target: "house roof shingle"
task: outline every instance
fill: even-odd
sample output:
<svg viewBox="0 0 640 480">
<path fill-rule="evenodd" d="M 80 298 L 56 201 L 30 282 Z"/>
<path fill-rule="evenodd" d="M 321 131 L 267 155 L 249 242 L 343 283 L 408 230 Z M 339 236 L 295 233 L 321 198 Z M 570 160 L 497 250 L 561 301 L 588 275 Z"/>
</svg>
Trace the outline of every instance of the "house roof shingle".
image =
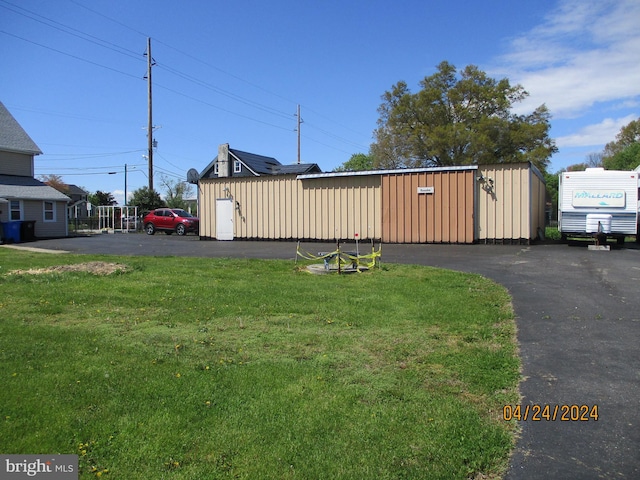
<svg viewBox="0 0 640 480">
<path fill-rule="evenodd" d="M 239 161 L 255 176 L 268 175 L 303 174 L 321 173 L 322 171 L 318 165 L 314 163 L 308 164 L 302 164 L 282 165 L 276 158 L 251 153 L 229 148 L 229 155 Z M 217 158 L 214 158 L 200 174 L 200 178 L 206 178 L 213 177 L 214 168 Z"/>
<path fill-rule="evenodd" d="M 281 165 L 279 161 L 272 157 L 264 156 L 229 148 L 230 154 L 234 156 L 245 164 L 249 168 L 258 174 L 267 174 L 265 175 L 273 174 L 274 167 Z"/>
<path fill-rule="evenodd" d="M 32 177 L 22 176 L 0 175 L 0 198 L 9 199 L 32 200 L 65 201 L 69 201 L 70 198 L 57 190 Z"/>
<path fill-rule="evenodd" d="M 0 101 L 0 150 L 38 155 L 43 153 L 26 132 Z"/>
</svg>

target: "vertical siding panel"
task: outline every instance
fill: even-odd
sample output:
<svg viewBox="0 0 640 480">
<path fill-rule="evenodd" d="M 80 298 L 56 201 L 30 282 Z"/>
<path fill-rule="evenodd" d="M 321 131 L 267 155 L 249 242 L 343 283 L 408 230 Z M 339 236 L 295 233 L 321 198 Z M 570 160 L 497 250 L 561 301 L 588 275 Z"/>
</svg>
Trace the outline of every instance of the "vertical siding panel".
<svg viewBox="0 0 640 480">
<path fill-rule="evenodd" d="M 279 177 L 274 180 L 274 198 L 275 202 L 274 209 L 274 215 L 275 221 L 274 226 L 274 239 L 281 239 L 285 238 L 284 228 L 285 226 L 284 221 L 286 217 L 286 204 L 284 201 L 284 177 Z"/>
<path fill-rule="evenodd" d="M 458 191 L 457 176 L 457 172 L 453 171 L 448 174 L 450 190 L 449 201 L 449 210 L 448 215 L 450 223 L 449 224 L 449 242 L 457 242 L 457 231 L 458 227 L 457 225 L 458 221 L 457 214 L 457 201 Z"/>
<path fill-rule="evenodd" d="M 382 228 L 381 235 L 382 242 L 391 242 L 390 221 L 391 200 L 390 193 L 390 179 L 388 175 L 384 175 L 381 179 L 382 180 L 381 197 L 382 221 L 381 228 Z"/>
<path fill-rule="evenodd" d="M 260 230 L 260 210 L 261 206 L 260 189 L 260 183 L 256 181 L 251 181 L 252 209 L 252 228 L 250 233 L 248 233 L 249 238 L 258 238 Z"/>
<path fill-rule="evenodd" d="M 505 193 L 507 188 L 504 184 L 504 171 L 493 170 L 492 177 L 494 180 L 494 190 L 496 198 L 495 202 L 495 215 L 493 219 L 494 225 L 494 239 L 504 239 L 504 205 Z"/>
<path fill-rule="evenodd" d="M 504 227 L 503 237 L 502 238 L 506 240 L 514 238 L 518 235 L 518 225 L 516 213 L 519 207 L 519 193 L 518 195 L 515 189 L 515 185 L 517 180 L 517 171 L 510 167 L 501 170 L 504 176 L 504 182 L 509 186 L 505 190 L 505 195 L 503 199 L 504 210 L 505 214 L 503 223 Z"/>
<path fill-rule="evenodd" d="M 308 188 L 305 193 L 305 203 L 307 207 L 305 211 L 306 221 L 306 238 L 312 238 L 312 234 L 314 233 L 313 223 L 314 224 L 316 215 L 322 207 L 321 200 L 320 198 L 316 198 L 316 190 L 313 188 Z M 311 206 L 315 206 L 315 208 L 308 208 Z"/>
<path fill-rule="evenodd" d="M 454 227 L 455 235 L 455 243 L 464 243 L 464 171 L 456 171 L 454 175 L 455 189 L 455 202 L 453 215 L 455 216 L 455 223 Z"/>
<path fill-rule="evenodd" d="M 261 237 L 268 239 L 272 238 L 273 208 L 272 190 L 273 182 L 271 179 L 265 179 L 261 184 L 262 188 L 261 201 L 263 207 L 262 210 L 262 227 Z"/>
<path fill-rule="evenodd" d="M 434 208 L 436 203 L 435 200 L 438 194 L 437 175 L 433 173 L 428 174 L 426 174 L 427 182 L 427 186 L 432 186 L 434 189 L 434 193 L 425 196 L 425 207 L 424 222 L 425 224 L 423 242 L 435 242 L 435 219 L 436 217 Z"/>
<path fill-rule="evenodd" d="M 512 235 L 508 238 L 515 239 L 525 238 L 525 230 L 522 223 L 523 217 L 522 213 L 525 206 L 522 188 L 522 172 L 521 168 L 517 167 L 511 169 L 513 181 L 512 186 L 512 193 L 514 200 L 512 208 L 513 224 L 513 230 Z"/>
<path fill-rule="evenodd" d="M 304 189 L 304 181 L 296 180 L 294 191 L 292 193 L 292 198 L 295 203 L 295 213 L 292 218 L 293 218 L 292 233 L 295 238 L 304 238 L 303 231 L 304 233 L 304 223 L 302 219 L 305 209 L 304 199 L 303 195 Z"/>
<path fill-rule="evenodd" d="M 442 241 L 446 243 L 451 241 L 450 231 L 451 229 L 451 217 L 450 213 L 451 209 L 451 176 L 446 173 L 441 173 L 443 186 L 442 205 L 441 213 L 442 221 Z"/>
<path fill-rule="evenodd" d="M 338 188 L 334 189 L 335 195 L 334 193 L 335 202 L 334 207 L 335 211 L 335 215 L 339 220 L 342 239 L 351 239 L 351 225 L 353 217 L 352 206 L 349 201 L 349 193 L 346 188 L 344 188 L 342 180 L 338 184 Z"/>
<path fill-rule="evenodd" d="M 388 179 L 389 185 L 389 209 L 388 213 L 389 229 L 389 237 L 388 241 L 391 242 L 396 243 L 398 240 L 397 230 L 398 218 L 400 214 L 400 209 L 397 203 L 398 191 L 395 176 L 389 175 Z"/>
<path fill-rule="evenodd" d="M 314 198 L 314 191 L 312 188 L 308 188 L 305 192 L 305 203 L 307 207 L 305 210 L 305 218 L 306 238 L 312 238 L 313 228 L 313 224 L 315 221 L 315 216 L 318 209 L 322 208 L 321 201 L 318 199 Z M 316 208 L 309 208 L 313 206 Z"/>
<path fill-rule="evenodd" d="M 416 180 L 416 174 L 411 174 L 407 177 L 403 178 L 404 188 L 404 202 L 406 210 L 405 211 L 404 234 L 404 243 L 413 243 L 414 241 L 415 224 L 414 219 L 414 211 L 416 207 L 415 202 L 416 192 L 411 188 Z"/>
<path fill-rule="evenodd" d="M 286 196 L 285 201 L 287 206 L 286 229 L 286 234 L 288 239 L 292 239 L 296 237 L 293 232 L 294 218 L 296 218 L 296 205 L 293 194 L 295 189 L 301 183 L 297 179 L 292 178 L 287 182 L 286 191 Z"/>
<path fill-rule="evenodd" d="M 433 223 L 433 228 L 432 241 L 437 243 L 442 242 L 442 208 L 443 202 L 442 200 L 444 193 L 442 178 L 443 177 L 441 172 L 435 172 L 434 175 L 435 193 L 433 201 L 433 214 L 434 218 Z"/>
<path fill-rule="evenodd" d="M 390 214 L 392 219 L 393 231 L 393 242 L 401 242 L 400 223 L 401 225 L 404 213 L 403 205 L 401 204 L 402 192 L 402 186 L 399 184 L 397 175 L 392 175 L 391 179 L 393 186 L 394 197 L 393 198 L 393 208 Z"/>
<path fill-rule="evenodd" d="M 529 220 L 532 212 L 531 211 L 530 197 L 531 193 L 531 185 L 527 178 L 528 176 L 529 170 L 524 168 L 524 164 L 518 168 L 520 191 L 519 193 L 520 197 L 520 203 L 521 207 L 519 211 L 520 234 L 519 239 L 527 239 L 531 238 L 529 224 Z"/>
<path fill-rule="evenodd" d="M 420 242 L 420 214 L 421 210 L 420 205 L 420 195 L 418 195 L 418 184 L 419 186 L 422 175 L 418 173 L 414 173 L 411 177 L 411 184 L 409 187 L 409 191 L 411 206 L 411 218 L 409 219 L 410 227 L 411 243 L 416 243 Z"/>
<path fill-rule="evenodd" d="M 259 238 L 267 238 L 266 234 L 267 232 L 267 217 L 269 210 L 269 205 L 266 204 L 264 200 L 264 194 L 265 182 L 257 182 L 256 202 L 256 206 L 258 213 L 258 231 L 257 233 Z"/>
<path fill-rule="evenodd" d="M 414 190 L 417 197 L 417 233 L 418 231 L 417 242 L 422 243 L 426 242 L 427 223 L 427 201 L 430 194 L 417 194 L 417 190 Z M 430 186 L 430 181 L 429 177 L 425 172 L 419 175 L 416 187 L 426 187 Z"/>
<path fill-rule="evenodd" d="M 382 242 L 392 242 L 391 236 L 390 213 L 391 208 L 392 208 L 390 176 L 385 174 L 382 178 L 381 200 L 382 204 L 382 216 L 383 220 L 382 225 Z"/>
<path fill-rule="evenodd" d="M 411 202 L 409 196 L 410 176 L 396 175 L 396 180 L 400 188 L 399 192 L 400 194 L 398 200 L 399 204 L 402 205 L 402 215 L 399 219 L 398 226 L 399 228 L 398 233 L 399 241 L 402 243 L 406 243 L 410 242 L 411 230 Z"/>
<path fill-rule="evenodd" d="M 278 188 L 280 178 L 268 179 L 269 188 L 268 201 L 270 205 L 269 224 L 270 239 L 275 239 L 279 238 L 280 218 L 280 206 Z"/>
<path fill-rule="evenodd" d="M 242 210 L 242 206 L 244 203 L 244 191 L 246 187 L 246 184 L 242 182 L 234 182 L 231 186 L 231 191 L 233 198 L 233 205 L 232 216 L 234 227 L 234 237 L 244 238 L 244 229 L 242 220 L 241 215 Z M 240 210 L 236 209 L 236 204 L 240 204 Z"/>
<path fill-rule="evenodd" d="M 472 243 L 475 241 L 474 234 L 474 221 L 475 217 L 474 213 L 475 205 L 475 198 L 474 194 L 475 182 L 475 171 L 466 172 L 465 193 L 465 202 L 466 208 L 465 212 L 466 222 L 465 238 L 466 243 Z"/>
</svg>

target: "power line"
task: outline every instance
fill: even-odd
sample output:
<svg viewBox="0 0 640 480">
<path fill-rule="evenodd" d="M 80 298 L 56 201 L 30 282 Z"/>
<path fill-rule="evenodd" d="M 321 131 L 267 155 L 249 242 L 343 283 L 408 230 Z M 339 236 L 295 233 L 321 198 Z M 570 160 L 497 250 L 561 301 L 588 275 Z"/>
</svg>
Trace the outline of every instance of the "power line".
<svg viewBox="0 0 640 480">
<path fill-rule="evenodd" d="M 287 131 L 290 131 L 290 128 L 283 127 L 278 125 L 257 119 L 210 103 L 195 97 L 191 96 L 160 84 L 156 83 L 154 85 L 168 91 L 173 93 L 184 97 L 207 106 L 211 107 L 229 114 L 233 115 L 266 125 Z"/>
<path fill-rule="evenodd" d="M 80 153 L 76 154 L 60 153 L 56 154 L 50 153 L 45 154 L 45 157 L 53 156 L 57 156 L 68 157 L 61 159 L 50 159 L 53 161 L 68 161 L 86 159 L 92 159 L 124 155 L 134 153 L 144 152 L 145 150 L 140 149 L 136 150 L 133 150 L 121 152 L 97 153 L 93 154 L 89 153 Z M 50 160 L 47 158 L 37 159 L 40 161 L 44 160 L 45 161 Z"/>
<path fill-rule="evenodd" d="M 39 22 L 68 34 L 131 58 L 140 59 L 138 54 L 111 42 L 48 18 L 4 0 L 0 0 L 4 5 L 0 6 L 13 12 Z M 280 110 L 226 90 L 167 65 L 158 65 L 163 69 L 178 77 L 261 111 L 283 118 L 290 118 L 290 115 Z M 221 107 L 168 87 L 157 85 L 165 90 L 227 113 L 259 123 L 283 130 L 291 131 L 287 128 Z M 224 70 L 176 48 L 162 41 L 157 42 L 176 51 L 182 55 L 252 86 L 288 102 L 296 103 L 289 99 L 268 90 L 259 85 Z M 127 72 L 83 58 L 2 30 L 0 32 L 21 40 L 72 58 L 134 78 L 140 78 Z M 367 147 L 320 128 L 312 123 L 306 125 L 334 140 L 363 149 Z M 76 5 L 80 6 L 93 13 L 107 19 L 139 34 L 145 35 L 125 24 L 75 1 L 71 0 Z M 345 126 L 328 117 L 322 115 L 312 109 L 305 107 L 309 111 L 333 123 L 360 135 L 362 134 Z M 330 145 L 314 140 L 317 143 L 330 147 Z"/>
<path fill-rule="evenodd" d="M 6 1 L 7 0 L 0 0 L 7 5 L 0 5 L 0 6 L 19 15 L 26 17 L 60 31 L 102 47 L 138 60 L 140 56 L 135 52 L 126 49 L 118 45 L 77 29 L 43 16 L 19 6 Z M 6 7 L 9 5 L 14 8 Z M 15 9 L 23 10 L 21 12 Z"/>
<path fill-rule="evenodd" d="M 139 79 L 139 77 L 129 73 L 89 60 L 83 58 L 54 48 L 25 38 L 5 31 L 0 29 L 0 33 L 7 35 L 38 46 L 55 52 L 75 59 L 80 61 L 112 71 L 132 78 Z"/>
<path fill-rule="evenodd" d="M 177 52 L 183 56 L 224 74 L 271 95 L 293 104 L 300 104 L 292 100 L 279 94 L 266 89 L 260 85 L 223 69 L 216 65 L 210 63 L 158 39 L 153 39 L 158 43 Z M 162 65 L 160 66 L 177 75 L 178 75 L 212 89 L 224 95 L 227 95 L 236 100 L 266 111 L 272 111 L 279 115 L 289 118 L 287 114 L 281 111 L 273 109 L 252 101 L 240 96 L 198 80 L 188 75 L 183 74 L 177 70 Z M 132 27 L 109 16 L 88 7 L 74 0 L 69 0 L 73 3 L 91 12 L 123 27 L 137 34 L 147 37 L 150 36 Z M 303 104 L 305 111 L 311 112 L 332 123 L 363 137 L 368 136 L 314 110 Z M 310 125 L 312 127 L 333 138 L 353 145 L 360 148 L 368 149 L 368 147 L 346 140 L 339 136 Z"/>
</svg>

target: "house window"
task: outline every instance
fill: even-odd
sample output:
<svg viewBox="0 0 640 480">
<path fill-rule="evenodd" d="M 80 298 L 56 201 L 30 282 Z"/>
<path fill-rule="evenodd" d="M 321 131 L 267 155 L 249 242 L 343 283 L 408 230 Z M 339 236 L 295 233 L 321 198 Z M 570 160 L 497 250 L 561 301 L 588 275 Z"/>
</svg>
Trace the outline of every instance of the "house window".
<svg viewBox="0 0 640 480">
<path fill-rule="evenodd" d="M 43 221 L 46 222 L 53 222 L 56 220 L 55 217 L 55 207 L 54 202 L 47 201 L 43 201 Z"/>
<path fill-rule="evenodd" d="M 218 164 L 217 161 L 214 165 L 214 174 L 217 175 L 218 175 L 219 168 L 218 170 Z"/>
<path fill-rule="evenodd" d="M 234 173 L 241 173 L 242 169 L 241 164 L 241 162 L 237 160 L 235 160 L 234 163 Z"/>
<path fill-rule="evenodd" d="M 10 203 L 10 220 L 13 221 L 18 221 L 22 219 L 22 202 L 18 200 L 11 200 Z"/>
</svg>

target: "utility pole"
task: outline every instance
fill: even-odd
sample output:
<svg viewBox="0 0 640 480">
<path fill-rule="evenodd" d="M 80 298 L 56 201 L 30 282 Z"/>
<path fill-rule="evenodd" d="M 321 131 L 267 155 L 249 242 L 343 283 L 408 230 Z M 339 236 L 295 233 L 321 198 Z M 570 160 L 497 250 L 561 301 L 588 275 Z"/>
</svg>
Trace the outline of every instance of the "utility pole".
<svg viewBox="0 0 640 480">
<path fill-rule="evenodd" d="M 147 73 L 146 77 L 148 82 L 148 126 L 147 130 L 148 142 L 148 185 L 149 191 L 153 191 L 153 132 L 152 109 L 152 67 L 154 64 L 151 53 L 151 38 L 148 36 L 147 43 L 147 51 L 145 55 L 147 56 Z"/>
<path fill-rule="evenodd" d="M 124 206 L 127 206 L 127 164 L 125 164 L 124 167 L 125 182 L 124 185 Z"/>
<path fill-rule="evenodd" d="M 297 127 L 296 129 L 297 133 L 297 163 L 300 164 L 301 162 L 301 123 L 303 123 L 300 112 L 300 106 L 298 103 L 297 108 L 297 115 L 296 113 L 297 121 Z"/>
</svg>

